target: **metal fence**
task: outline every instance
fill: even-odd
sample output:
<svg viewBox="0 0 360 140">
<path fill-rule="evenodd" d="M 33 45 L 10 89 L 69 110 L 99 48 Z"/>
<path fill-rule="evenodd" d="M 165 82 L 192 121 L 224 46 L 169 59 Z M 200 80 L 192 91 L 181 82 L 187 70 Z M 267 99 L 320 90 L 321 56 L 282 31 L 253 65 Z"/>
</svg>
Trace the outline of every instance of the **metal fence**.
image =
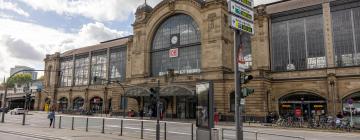
<svg viewBox="0 0 360 140">
<path fill-rule="evenodd" d="M 115 134 L 121 136 L 125 136 L 134 137 L 142 139 L 155 139 L 156 133 L 156 121 L 152 120 L 143 120 L 131 119 L 115 118 L 93 117 L 76 116 L 58 115 L 55 120 L 57 128 L 62 128 L 76 130 L 105 133 L 110 134 Z M 164 140 L 168 139 L 170 140 L 174 139 L 189 140 L 194 140 L 194 125 L 191 123 L 182 123 L 174 122 L 160 121 L 160 138 Z"/>
<path fill-rule="evenodd" d="M 301 137 L 284 135 L 278 134 L 265 133 L 261 132 L 249 131 L 244 131 L 244 140 L 305 140 L 305 138 Z M 236 130 L 234 129 L 222 128 L 221 130 L 220 128 L 221 134 L 221 140 L 236 140 L 236 138 L 235 134 Z"/>
</svg>

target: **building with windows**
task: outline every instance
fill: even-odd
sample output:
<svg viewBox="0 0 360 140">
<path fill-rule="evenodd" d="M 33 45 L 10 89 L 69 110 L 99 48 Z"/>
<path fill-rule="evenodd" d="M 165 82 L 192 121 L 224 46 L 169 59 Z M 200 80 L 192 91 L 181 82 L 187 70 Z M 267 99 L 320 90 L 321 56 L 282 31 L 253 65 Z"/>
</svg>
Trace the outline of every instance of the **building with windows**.
<svg viewBox="0 0 360 140">
<path fill-rule="evenodd" d="M 42 96 L 37 99 L 40 103 L 39 107 L 41 110 L 46 100 L 50 104 L 57 105 L 59 100 L 63 109 L 74 110 L 82 109 L 89 110 L 110 111 L 114 114 L 129 110 L 150 112 L 154 109 L 149 97 L 149 89 L 155 87 L 160 82 L 160 93 L 163 111 L 167 117 L 188 118 L 194 118 L 196 102 L 194 92 L 196 82 L 203 80 L 210 80 L 214 82 L 214 94 L 216 110 L 220 113 L 223 119 L 233 120 L 235 106 L 234 91 L 233 62 L 233 32 L 229 27 L 229 15 L 227 11 L 227 2 L 223 0 L 178 0 L 174 1 L 164 0 L 154 7 L 143 4 L 136 11 L 136 19 L 133 25 L 134 34 L 130 36 L 100 43 L 100 44 L 46 56 L 45 63 L 45 89 L 49 91 L 48 96 Z M 283 0 L 283 1 L 255 7 L 255 33 L 253 37 L 243 33 L 242 40 L 247 68 L 246 72 L 252 74 L 255 78 L 245 86 L 255 88 L 255 93 L 246 98 L 245 107 L 245 116 L 249 116 L 253 119 L 262 120 L 271 112 L 284 116 L 293 114 L 295 110 L 300 108 L 305 119 L 316 116 L 325 115 L 334 115 L 339 112 L 349 113 L 347 102 L 350 98 L 354 101 L 352 110 L 359 118 L 360 102 L 360 58 L 358 54 L 360 47 L 360 2 L 356 0 Z M 105 80 L 92 80 L 95 76 Z"/>
<path fill-rule="evenodd" d="M 31 75 L 33 80 L 37 80 L 37 72 L 32 71 L 30 70 L 34 70 L 33 68 L 25 66 L 21 66 L 17 65 L 15 67 L 10 69 L 10 75 L 12 75 L 17 72 L 20 74 L 29 74 Z M 30 71 L 25 71 L 28 70 Z M 23 72 L 20 72 L 21 71 Z"/>
</svg>

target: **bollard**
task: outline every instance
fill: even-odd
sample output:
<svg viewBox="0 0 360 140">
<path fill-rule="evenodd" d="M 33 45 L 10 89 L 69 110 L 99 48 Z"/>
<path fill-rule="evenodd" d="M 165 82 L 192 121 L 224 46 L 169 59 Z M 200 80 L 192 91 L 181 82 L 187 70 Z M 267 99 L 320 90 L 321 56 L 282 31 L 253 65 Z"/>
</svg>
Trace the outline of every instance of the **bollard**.
<svg viewBox="0 0 360 140">
<path fill-rule="evenodd" d="M 105 118 L 103 118 L 102 125 L 102 132 L 100 133 L 104 133 L 105 122 Z"/>
<path fill-rule="evenodd" d="M 255 140 L 259 139 L 258 138 L 258 132 L 255 132 Z"/>
<path fill-rule="evenodd" d="M 193 140 L 194 136 L 193 126 L 194 127 L 193 123 L 192 122 L 191 127 L 191 140 Z"/>
<path fill-rule="evenodd" d="M 224 140 L 224 130 L 225 129 L 221 128 L 221 137 L 222 139 L 220 140 Z"/>
<path fill-rule="evenodd" d="M 124 135 L 123 134 L 123 120 L 121 120 L 121 125 L 120 136 Z"/>
<path fill-rule="evenodd" d="M 74 130 L 74 117 L 72 117 L 72 130 Z"/>
<path fill-rule="evenodd" d="M 89 118 L 86 118 L 86 132 L 88 132 L 88 122 Z"/>
<path fill-rule="evenodd" d="M 25 112 L 23 114 L 22 125 L 25 125 L 26 112 L 26 109 Z"/>
<path fill-rule="evenodd" d="M 164 122 L 164 140 L 166 140 L 166 132 L 167 134 L 166 127 L 166 122 Z"/>
<path fill-rule="evenodd" d="M 56 118 L 57 117 L 54 117 L 53 124 L 53 128 L 55 128 L 55 126 L 56 120 L 55 122 Z"/>
<path fill-rule="evenodd" d="M 141 121 L 141 139 L 143 139 L 143 121 Z"/>
<path fill-rule="evenodd" d="M 61 128 L 61 124 L 62 116 L 59 116 L 59 124 L 58 128 L 60 129 Z"/>
</svg>

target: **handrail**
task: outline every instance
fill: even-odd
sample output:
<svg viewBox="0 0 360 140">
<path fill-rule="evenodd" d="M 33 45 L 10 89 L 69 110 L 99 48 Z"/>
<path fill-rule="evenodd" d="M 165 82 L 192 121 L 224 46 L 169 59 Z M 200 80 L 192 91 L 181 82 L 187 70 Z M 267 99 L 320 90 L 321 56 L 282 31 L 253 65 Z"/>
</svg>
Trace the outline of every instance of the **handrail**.
<svg viewBox="0 0 360 140">
<path fill-rule="evenodd" d="M 87 119 L 85 118 L 94 119 L 102 119 L 117 120 L 131 121 L 135 121 L 142 122 L 140 121 L 147 122 L 155 122 L 156 124 L 156 120 L 142 120 L 136 119 L 120 118 L 115 118 L 103 117 L 99 117 L 89 116 L 91 117 L 83 116 L 79 116 L 63 115 L 55 115 L 59 117 L 61 116 L 62 117 L 67 117 L 82 118 Z M 193 123 L 188 123 L 176 122 L 164 121 L 160 121 L 161 123 L 174 124 L 180 124 L 189 125 Z"/>
<path fill-rule="evenodd" d="M 266 133 L 262 132 L 252 131 L 248 131 L 244 130 L 243 132 L 251 133 L 255 133 L 256 135 L 260 134 L 265 135 L 275 136 L 284 137 L 298 139 L 306 140 L 305 139 L 304 137 L 296 136 L 283 135 L 279 134 Z M 236 131 L 236 129 L 228 128 L 221 128 L 224 130 Z"/>
</svg>

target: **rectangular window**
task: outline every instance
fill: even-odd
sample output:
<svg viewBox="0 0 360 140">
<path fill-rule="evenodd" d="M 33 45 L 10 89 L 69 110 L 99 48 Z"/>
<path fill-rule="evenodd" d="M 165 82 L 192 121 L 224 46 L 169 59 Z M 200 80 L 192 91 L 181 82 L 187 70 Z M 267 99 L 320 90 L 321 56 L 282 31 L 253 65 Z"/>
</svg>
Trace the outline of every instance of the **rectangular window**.
<svg viewBox="0 0 360 140">
<path fill-rule="evenodd" d="M 77 86 L 86 85 L 88 84 L 89 76 L 89 59 L 88 55 L 82 55 L 84 56 L 80 56 L 76 57 L 75 64 L 75 85 Z"/>
<path fill-rule="evenodd" d="M 111 48 L 110 59 L 110 65 L 109 70 L 110 68 L 110 78 L 112 81 L 116 80 L 120 81 L 124 81 L 126 78 L 126 68 L 127 48 L 125 47 L 117 47 L 115 48 Z"/>
<path fill-rule="evenodd" d="M 91 83 L 94 84 L 99 84 L 106 83 L 107 75 L 106 77 L 107 71 L 107 51 L 105 50 L 106 51 L 94 52 L 92 53 L 91 66 L 91 78 L 92 76 Z M 96 77 L 100 80 L 94 81 L 93 77 Z"/>
<path fill-rule="evenodd" d="M 306 17 L 302 17 L 294 19 L 290 19 L 274 22 L 272 23 L 271 40 L 272 71 L 281 71 L 302 70 L 311 69 L 322 68 L 326 67 L 326 59 L 324 42 L 323 23 L 323 18 L 321 14 Z"/>
<path fill-rule="evenodd" d="M 360 7 L 354 7 L 356 8 L 347 9 L 343 9 L 336 11 L 332 11 L 333 36 L 335 62 L 337 67 L 356 66 L 360 65 Z M 333 9 L 337 9 L 342 6 L 338 6 Z"/>
<path fill-rule="evenodd" d="M 73 74 L 73 61 L 72 57 L 70 58 L 66 58 L 62 60 L 60 64 L 61 70 L 61 86 L 63 87 L 72 86 Z"/>
</svg>

